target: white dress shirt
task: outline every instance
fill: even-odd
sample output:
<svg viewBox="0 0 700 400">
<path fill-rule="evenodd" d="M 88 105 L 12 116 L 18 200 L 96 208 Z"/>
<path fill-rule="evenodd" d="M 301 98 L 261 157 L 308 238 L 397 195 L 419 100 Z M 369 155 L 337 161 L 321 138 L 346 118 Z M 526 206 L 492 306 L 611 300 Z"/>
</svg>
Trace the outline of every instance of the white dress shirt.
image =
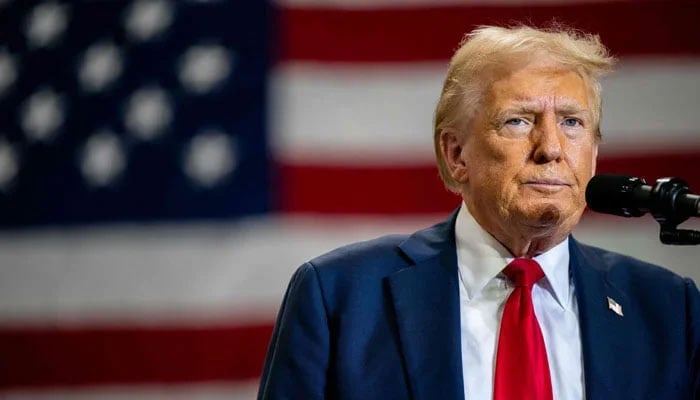
<svg viewBox="0 0 700 400">
<path fill-rule="evenodd" d="M 468 211 L 466 206 L 462 205 L 457 217 L 455 229 L 458 267 L 460 282 L 460 305 L 462 358 L 465 398 L 469 400 L 492 400 L 496 353 L 500 322 L 506 300 L 513 289 L 501 272 L 514 258 L 507 249 L 482 228 Z M 580 400 L 584 398 L 581 344 L 577 304 L 569 272 L 569 252 L 567 239 L 548 251 L 534 258 L 542 267 L 545 277 L 535 284 L 532 291 L 534 309 L 542 331 L 547 353 L 554 400 Z"/>
</svg>

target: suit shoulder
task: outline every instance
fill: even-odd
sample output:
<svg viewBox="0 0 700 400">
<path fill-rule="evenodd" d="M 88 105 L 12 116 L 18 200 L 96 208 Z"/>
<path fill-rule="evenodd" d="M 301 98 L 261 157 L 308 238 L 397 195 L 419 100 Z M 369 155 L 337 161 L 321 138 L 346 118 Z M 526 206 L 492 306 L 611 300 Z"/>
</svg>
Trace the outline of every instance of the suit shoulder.
<svg viewBox="0 0 700 400">
<path fill-rule="evenodd" d="M 336 315 L 344 310 L 348 304 L 354 304 L 359 309 L 365 309 L 360 304 L 366 305 L 371 308 L 368 304 L 380 304 L 384 279 L 397 271 L 409 266 L 409 262 L 404 258 L 398 245 L 406 239 L 407 235 L 390 235 L 374 239 L 350 244 L 328 252 L 307 262 L 305 266 L 313 270 L 324 295 L 326 306 L 330 314 Z"/>
<path fill-rule="evenodd" d="M 611 278 L 652 282 L 657 285 L 662 283 L 677 285 L 684 285 L 688 280 L 665 267 L 641 260 L 637 258 L 597 247 L 576 242 L 583 256 L 587 258 L 589 262 L 599 268 L 604 268 Z"/>
<path fill-rule="evenodd" d="M 308 263 L 314 266 L 320 274 L 336 274 L 361 269 L 363 273 L 380 272 L 390 272 L 405 266 L 407 262 L 404 258 L 398 246 L 407 239 L 409 235 L 399 234 L 394 234 L 354 243 L 337 248 L 310 260 Z"/>
</svg>

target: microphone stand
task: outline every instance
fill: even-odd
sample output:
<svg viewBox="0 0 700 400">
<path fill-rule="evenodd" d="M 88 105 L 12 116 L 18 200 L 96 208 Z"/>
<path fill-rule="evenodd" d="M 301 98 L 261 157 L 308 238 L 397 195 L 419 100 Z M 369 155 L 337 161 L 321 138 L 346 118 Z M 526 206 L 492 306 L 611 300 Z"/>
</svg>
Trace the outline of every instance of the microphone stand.
<svg viewBox="0 0 700 400">
<path fill-rule="evenodd" d="M 651 213 L 656 221 L 660 224 L 660 239 L 662 243 L 670 245 L 696 245 L 700 244 L 700 231 L 681 229 L 676 228 L 690 217 L 687 213 L 681 212 L 674 207 L 676 197 L 681 194 L 690 193 L 688 184 L 683 180 L 676 178 L 662 178 L 657 180 L 652 189 L 652 200 Z"/>
</svg>

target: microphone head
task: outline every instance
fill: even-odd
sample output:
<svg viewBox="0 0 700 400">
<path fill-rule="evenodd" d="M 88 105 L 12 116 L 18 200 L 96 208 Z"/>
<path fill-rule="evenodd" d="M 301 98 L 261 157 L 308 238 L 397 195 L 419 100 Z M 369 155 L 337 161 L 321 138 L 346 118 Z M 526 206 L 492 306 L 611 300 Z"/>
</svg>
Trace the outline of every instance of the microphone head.
<svg viewBox="0 0 700 400">
<path fill-rule="evenodd" d="M 586 200 L 588 207 L 594 211 L 604 213 L 627 217 L 638 217 L 645 214 L 647 210 L 639 206 L 640 202 L 640 194 L 645 193 L 643 186 L 647 184 L 643 179 L 631 176 L 610 174 L 603 174 L 592 177 L 587 186 L 586 191 Z"/>
</svg>

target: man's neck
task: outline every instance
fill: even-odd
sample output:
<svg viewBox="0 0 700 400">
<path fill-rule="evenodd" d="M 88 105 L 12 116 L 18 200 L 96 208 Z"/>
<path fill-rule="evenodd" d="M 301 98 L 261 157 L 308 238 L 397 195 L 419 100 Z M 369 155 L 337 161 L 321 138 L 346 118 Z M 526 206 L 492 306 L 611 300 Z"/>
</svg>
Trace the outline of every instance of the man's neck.
<svg viewBox="0 0 700 400">
<path fill-rule="evenodd" d="M 468 207 L 465 201 L 462 207 L 466 207 L 475 220 L 479 225 L 502 245 L 515 257 L 531 258 L 543 253 L 554 247 L 566 239 L 575 224 L 575 221 L 562 221 L 552 225 L 544 226 L 540 224 L 527 224 L 514 221 L 502 222 L 504 221 L 493 221 L 483 220 L 482 216 L 474 212 Z"/>
<path fill-rule="evenodd" d="M 500 242 L 505 248 L 507 248 L 514 257 L 532 258 L 547 251 L 563 241 L 569 234 L 561 234 L 556 236 L 550 235 L 539 237 L 500 237 L 491 233 L 494 238 Z"/>
</svg>

